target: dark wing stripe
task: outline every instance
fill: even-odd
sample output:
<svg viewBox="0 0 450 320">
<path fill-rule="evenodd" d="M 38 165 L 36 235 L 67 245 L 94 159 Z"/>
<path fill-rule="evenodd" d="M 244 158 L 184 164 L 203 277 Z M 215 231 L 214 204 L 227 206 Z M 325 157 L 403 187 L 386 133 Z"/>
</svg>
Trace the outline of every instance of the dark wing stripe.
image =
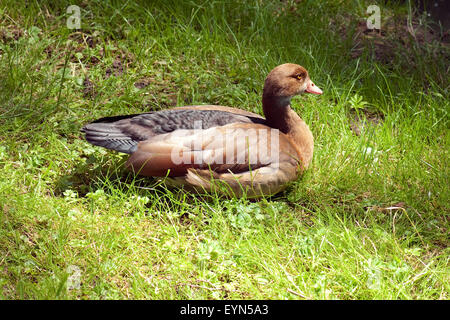
<svg viewBox="0 0 450 320">
<path fill-rule="evenodd" d="M 85 133 L 86 140 L 90 143 L 94 145 L 103 147 L 121 152 L 130 154 L 134 152 L 137 148 L 138 141 L 133 140 L 131 137 L 125 134 L 118 128 L 112 123 L 92 123 L 83 127 L 81 131 Z"/>
<path fill-rule="evenodd" d="M 264 119 L 255 118 L 226 111 L 218 110 L 173 109 L 167 110 L 124 116 L 108 117 L 102 118 L 84 126 L 81 130 L 86 136 L 86 140 L 92 144 L 125 153 L 133 153 L 137 148 L 137 144 L 154 136 L 161 134 L 169 133 L 179 129 L 196 129 L 199 121 L 202 124 L 197 129 L 206 129 L 221 126 L 232 123 L 263 123 Z"/>
</svg>

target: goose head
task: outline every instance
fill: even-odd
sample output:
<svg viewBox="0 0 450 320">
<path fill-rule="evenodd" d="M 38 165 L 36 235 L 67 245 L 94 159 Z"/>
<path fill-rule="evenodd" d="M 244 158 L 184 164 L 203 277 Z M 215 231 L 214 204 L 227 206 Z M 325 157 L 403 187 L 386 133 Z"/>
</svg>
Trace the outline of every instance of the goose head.
<svg viewBox="0 0 450 320">
<path fill-rule="evenodd" d="M 286 63 L 275 67 L 268 75 L 265 81 L 263 93 L 263 100 L 270 100 L 271 104 L 280 105 L 288 105 L 292 97 L 303 93 L 322 94 L 322 90 L 314 84 L 310 78 L 307 70 L 303 67 L 299 65 L 290 63 Z"/>
</svg>

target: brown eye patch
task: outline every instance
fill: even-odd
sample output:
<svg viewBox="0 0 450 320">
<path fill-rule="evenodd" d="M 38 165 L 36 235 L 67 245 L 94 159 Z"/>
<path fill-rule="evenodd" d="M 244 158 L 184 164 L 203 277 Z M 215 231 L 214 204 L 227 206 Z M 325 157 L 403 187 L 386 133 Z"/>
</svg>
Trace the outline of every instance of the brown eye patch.
<svg viewBox="0 0 450 320">
<path fill-rule="evenodd" d="M 295 74 L 293 77 L 299 80 L 300 80 L 304 79 L 306 75 L 302 73 L 297 73 L 299 74 Z"/>
</svg>

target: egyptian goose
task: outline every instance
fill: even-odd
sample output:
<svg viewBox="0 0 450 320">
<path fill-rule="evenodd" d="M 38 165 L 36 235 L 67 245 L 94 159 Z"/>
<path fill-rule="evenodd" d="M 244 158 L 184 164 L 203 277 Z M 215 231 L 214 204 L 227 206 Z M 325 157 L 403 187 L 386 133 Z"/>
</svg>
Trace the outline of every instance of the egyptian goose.
<svg viewBox="0 0 450 320">
<path fill-rule="evenodd" d="M 306 69 L 296 64 L 283 64 L 273 69 L 266 78 L 263 93 L 262 101 L 265 118 L 257 114 L 234 108 L 214 105 L 184 106 L 155 112 L 103 118 L 86 125 L 82 129 L 88 142 L 92 144 L 125 153 L 131 154 L 126 166 L 142 176 L 167 177 L 172 184 L 182 185 L 198 190 L 218 190 L 226 194 L 242 195 L 244 192 L 251 197 L 274 194 L 282 190 L 310 165 L 313 154 L 313 136 L 308 126 L 290 107 L 291 97 L 305 92 L 321 94 L 322 90 L 311 81 Z M 215 189 L 220 184 L 226 187 Z"/>
</svg>

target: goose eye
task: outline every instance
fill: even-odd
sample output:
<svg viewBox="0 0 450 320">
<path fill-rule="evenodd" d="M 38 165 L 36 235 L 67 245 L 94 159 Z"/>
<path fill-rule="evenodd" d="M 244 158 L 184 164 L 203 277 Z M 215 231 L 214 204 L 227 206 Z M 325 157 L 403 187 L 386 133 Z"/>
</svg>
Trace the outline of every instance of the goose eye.
<svg viewBox="0 0 450 320">
<path fill-rule="evenodd" d="M 299 80 L 302 80 L 303 79 L 302 75 L 299 74 L 299 75 L 294 76 Z"/>
</svg>

